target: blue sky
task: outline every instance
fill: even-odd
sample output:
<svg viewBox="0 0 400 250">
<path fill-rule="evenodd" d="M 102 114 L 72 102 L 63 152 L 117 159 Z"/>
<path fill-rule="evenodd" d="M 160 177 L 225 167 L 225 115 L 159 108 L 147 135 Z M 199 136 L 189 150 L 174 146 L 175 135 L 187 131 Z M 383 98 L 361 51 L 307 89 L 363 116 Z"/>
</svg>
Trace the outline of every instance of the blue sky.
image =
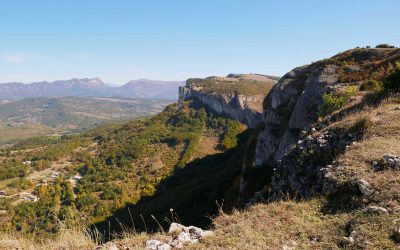
<svg viewBox="0 0 400 250">
<path fill-rule="evenodd" d="M 375 45 L 384 42 L 400 46 L 400 0 L 338 0 L 334 1 L 314 0 L 301 1 L 239 0 L 54 0 L 5 0 L 0 2 L 0 82 L 20 81 L 25 82 L 90 77 L 99 77 L 105 81 L 116 84 L 122 84 L 132 79 L 143 78 L 173 80 L 183 80 L 189 77 L 202 77 L 212 75 L 225 75 L 229 73 L 259 73 L 277 75 L 282 75 L 294 67 L 324 58 L 357 46 Z"/>
</svg>

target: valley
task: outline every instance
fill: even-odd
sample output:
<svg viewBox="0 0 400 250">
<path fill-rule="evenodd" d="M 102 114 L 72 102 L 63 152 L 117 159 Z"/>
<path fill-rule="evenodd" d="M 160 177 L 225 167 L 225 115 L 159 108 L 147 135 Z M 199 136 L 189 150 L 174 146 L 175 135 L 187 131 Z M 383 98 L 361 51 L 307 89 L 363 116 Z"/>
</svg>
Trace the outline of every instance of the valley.
<svg viewBox="0 0 400 250">
<path fill-rule="evenodd" d="M 188 249 L 240 248 L 247 249 L 272 249 L 277 246 L 284 249 L 360 249 L 395 248 L 398 244 L 399 182 L 400 80 L 400 50 L 396 48 L 355 48 L 314 63 L 293 69 L 281 78 L 249 74 L 190 79 L 179 90 L 179 101 L 169 105 L 158 115 L 89 128 L 85 132 L 48 137 L 44 136 L 27 139 L 3 148 L 0 152 L 0 205 L 2 230 L 15 232 L 22 237 L 29 234 L 35 239 L 51 238 L 54 245 L 64 244 L 66 236 L 71 242 L 87 249 L 111 245 L 119 249 L 138 249 L 155 244 L 172 246 L 182 244 Z M 210 229 L 212 233 L 206 237 L 184 241 L 171 231 L 172 222 Z M 96 242 L 79 230 L 89 230 L 100 235 L 101 239 Z M 22 244 L 18 236 L 10 241 L 14 244 Z M 43 248 L 47 244 L 30 242 Z M 76 108 L 78 114 L 85 113 Z"/>
<path fill-rule="evenodd" d="M 74 0 L 40 1 L 14 0 L 0 3 L 0 250 L 322 250 L 400 250 L 400 0 L 334 1 L 240 1 L 226 0 L 178 1 Z"/>
<path fill-rule="evenodd" d="M 55 136 L 70 133 L 75 133 L 108 122 L 114 122 L 154 115 L 160 112 L 169 104 L 173 102 L 169 100 L 149 99 L 128 99 L 116 98 L 94 97 L 40 97 L 38 98 L 29 98 L 16 101 L 8 100 L 0 104 L 0 144 L 5 144 L 35 136 L 50 135 Z"/>
</svg>

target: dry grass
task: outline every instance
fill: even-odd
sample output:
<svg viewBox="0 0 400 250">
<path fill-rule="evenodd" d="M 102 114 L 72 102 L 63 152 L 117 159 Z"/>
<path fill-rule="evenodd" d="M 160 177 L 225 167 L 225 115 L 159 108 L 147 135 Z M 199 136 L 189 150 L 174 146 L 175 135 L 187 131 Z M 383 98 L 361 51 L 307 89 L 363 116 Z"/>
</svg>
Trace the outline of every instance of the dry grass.
<svg viewBox="0 0 400 250">
<path fill-rule="evenodd" d="M 367 124 L 364 128 L 364 138 L 360 141 L 350 146 L 347 151 L 336 159 L 337 163 L 341 167 L 336 174 L 337 182 L 340 183 L 350 182 L 356 179 L 362 178 L 369 182 L 375 191 L 369 201 L 378 205 L 400 211 L 400 203 L 398 195 L 400 192 L 400 171 L 390 170 L 378 171 L 372 166 L 374 161 L 381 161 L 385 153 L 400 155 L 400 113 L 398 100 L 390 100 L 385 102 L 375 109 L 368 109 L 357 114 L 350 115 L 332 126 L 345 128 L 345 130 L 354 126 L 358 126 L 362 123 Z M 368 117 L 365 122 L 365 117 Z"/>
<path fill-rule="evenodd" d="M 214 220 L 215 230 L 215 236 L 204 239 L 200 244 L 191 246 L 186 249 L 286 249 L 306 249 L 340 249 L 344 248 L 355 249 L 393 249 L 398 247 L 392 237 L 395 228 L 400 225 L 396 220 L 399 215 L 373 215 L 365 214 L 360 210 L 349 213 L 333 214 L 325 214 L 321 211 L 326 201 L 321 198 L 302 202 L 286 201 L 265 204 L 259 204 L 243 212 L 235 211 L 232 215 L 222 214 Z M 352 231 L 355 236 L 355 244 L 351 246 L 344 244 L 344 237 L 348 237 Z"/>
<path fill-rule="evenodd" d="M 94 249 L 96 244 L 85 230 L 72 229 L 61 231 L 60 235 L 53 239 L 47 239 L 39 242 L 26 236 L 22 237 L 17 235 L 9 234 L 4 234 L 0 235 L 0 249 L 12 249 L 35 250 L 49 250 L 72 249 Z"/>
<path fill-rule="evenodd" d="M 120 249 L 127 249 L 131 250 L 136 249 L 145 249 L 146 241 L 152 239 L 158 240 L 163 242 L 167 242 L 172 239 L 171 238 L 170 236 L 164 235 L 160 233 L 151 234 L 141 233 L 128 232 L 124 232 L 120 237 L 120 239 L 114 241 L 114 242 L 118 247 Z"/>
<path fill-rule="evenodd" d="M 335 248 L 344 233 L 343 229 L 347 221 L 346 215 L 340 218 L 330 215 L 325 215 L 320 212 L 322 204 L 321 200 L 313 200 L 306 202 L 296 202 L 290 201 L 267 204 L 259 204 L 245 211 L 236 211 L 229 215 L 222 213 L 214 219 L 214 226 L 215 236 L 206 238 L 198 244 L 186 247 L 185 249 L 281 249 L 284 245 L 298 249 L 310 249 Z M 13 237 L 9 235 L 0 237 L 0 245 L 7 249 L 13 248 L 38 250 L 63 249 L 93 249 L 96 245 L 83 231 L 71 230 L 66 230 L 56 239 L 37 243 L 26 238 Z M 160 233 L 152 234 L 125 232 L 114 243 L 121 249 L 144 249 L 146 240 L 155 239 L 167 242 L 172 238 Z M 312 238 L 318 240 L 315 244 L 311 243 Z M 334 232 L 343 232 L 340 234 Z"/>
<path fill-rule="evenodd" d="M 394 214 L 373 215 L 364 213 L 360 210 L 347 213 L 333 214 L 323 214 L 322 209 L 327 200 L 321 199 L 314 199 L 300 202 L 290 201 L 275 202 L 267 204 L 259 204 L 243 211 L 235 211 L 231 214 L 222 213 L 214 219 L 214 236 L 205 238 L 198 244 L 185 247 L 185 249 L 344 249 L 393 249 L 398 246 L 393 238 L 394 229 L 400 226 L 399 216 Z M 96 245 L 83 231 L 66 230 L 58 238 L 38 243 L 26 238 L 20 238 L 7 235 L 0 236 L 0 249 L 20 249 L 45 250 L 62 249 L 94 249 Z M 172 237 L 159 233 L 153 234 L 126 232 L 113 242 L 119 249 L 144 249 L 146 240 L 156 239 L 167 243 Z M 344 238 L 349 236 L 352 231 L 355 239 L 355 244 L 351 246 L 345 245 Z"/>
<path fill-rule="evenodd" d="M 214 220 L 215 230 L 215 236 L 206 239 L 200 244 L 194 246 L 188 249 L 281 249 L 285 246 L 295 249 L 323 249 L 336 248 L 338 240 L 341 238 L 341 233 L 346 222 L 346 216 L 338 217 L 330 215 L 325 215 L 319 211 L 323 203 L 319 200 L 313 200 L 305 202 L 286 201 L 255 205 L 249 209 L 242 212 L 236 211 L 231 214 L 221 214 Z M 311 243 L 314 238 L 315 243 Z"/>
<path fill-rule="evenodd" d="M 211 133 L 205 134 L 201 137 L 196 149 L 193 154 L 193 159 L 199 159 L 204 157 L 208 155 L 213 155 L 221 152 L 218 148 L 219 142 L 219 138 L 215 135 L 217 135 L 217 131 L 212 131 Z"/>
</svg>

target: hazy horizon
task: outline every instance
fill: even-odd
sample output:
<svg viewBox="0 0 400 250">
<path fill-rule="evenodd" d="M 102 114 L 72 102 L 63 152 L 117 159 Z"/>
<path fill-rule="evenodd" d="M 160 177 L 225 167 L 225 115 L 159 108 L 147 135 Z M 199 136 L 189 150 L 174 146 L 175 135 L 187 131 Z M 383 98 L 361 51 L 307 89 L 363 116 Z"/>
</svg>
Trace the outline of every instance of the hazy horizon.
<svg viewBox="0 0 400 250">
<path fill-rule="evenodd" d="M 62 79 L 48 80 L 44 79 L 39 81 L 29 82 L 20 82 L 16 81 L 4 82 L 0 82 L 0 86 L 2 84 L 14 83 L 31 84 L 46 82 L 49 83 L 53 83 L 59 81 L 63 81 L 82 80 L 86 80 L 84 79 L 91 80 L 98 79 L 104 83 L 104 84 L 109 86 L 112 87 L 119 87 L 124 85 L 132 81 L 141 81 L 141 80 L 157 82 L 157 81 L 168 82 L 182 82 L 186 81 L 186 79 L 182 80 L 173 80 L 153 79 L 142 78 L 136 79 L 132 79 L 126 82 L 120 83 L 107 82 L 105 81 L 100 77 L 83 77 L 81 78 L 75 77 L 67 79 Z"/>
</svg>

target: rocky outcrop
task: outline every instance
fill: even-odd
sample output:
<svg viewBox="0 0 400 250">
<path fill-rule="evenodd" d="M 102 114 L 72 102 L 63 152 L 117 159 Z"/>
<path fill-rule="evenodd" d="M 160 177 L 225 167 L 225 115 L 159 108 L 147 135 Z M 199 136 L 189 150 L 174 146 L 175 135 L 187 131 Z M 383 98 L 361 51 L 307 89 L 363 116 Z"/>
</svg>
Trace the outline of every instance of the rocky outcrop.
<svg viewBox="0 0 400 250">
<path fill-rule="evenodd" d="M 241 122 L 251 128 L 255 127 L 263 121 L 262 117 L 263 103 L 265 95 L 257 95 L 251 96 L 236 94 L 210 94 L 205 92 L 200 88 L 193 87 L 189 85 L 179 88 L 179 100 L 182 101 L 190 98 L 194 98 L 198 100 L 213 111 L 221 115 L 224 115 Z"/>
<path fill-rule="evenodd" d="M 202 239 L 209 236 L 213 235 L 213 231 L 203 230 L 200 228 L 192 226 L 186 227 L 180 224 L 176 223 L 172 223 L 169 229 L 168 234 L 174 237 L 167 243 L 157 240 L 148 240 L 146 243 L 146 249 L 157 250 L 167 250 L 172 248 L 182 248 L 185 246 L 198 243 Z"/>
<path fill-rule="evenodd" d="M 209 237 L 214 235 L 214 232 L 209 230 L 204 230 L 200 228 L 193 226 L 186 226 L 176 223 L 171 223 L 170 227 L 168 231 L 162 235 L 158 235 L 158 237 L 162 236 L 163 240 L 154 239 L 151 238 L 157 235 L 149 235 L 150 239 L 143 242 L 146 247 L 141 247 L 135 242 L 130 243 L 129 240 L 123 239 L 117 239 L 95 247 L 94 250 L 112 250 L 133 249 L 137 249 L 162 250 L 178 249 L 186 247 L 201 242 L 204 238 Z M 132 248 L 130 248 L 131 244 L 134 244 Z"/>
<path fill-rule="evenodd" d="M 268 168 L 274 170 L 271 180 L 264 191 L 268 190 L 268 199 L 280 199 L 284 193 L 306 197 L 316 193 L 327 191 L 331 188 L 329 182 L 329 176 L 337 166 L 331 164 L 334 155 L 344 151 L 353 141 L 359 139 L 356 135 L 337 134 L 333 131 L 324 130 L 325 124 L 318 121 L 319 115 L 319 108 L 323 101 L 324 94 L 345 90 L 348 85 L 359 85 L 364 81 L 374 78 L 381 81 L 392 65 L 400 56 L 400 50 L 396 49 L 389 50 L 369 49 L 355 49 L 347 51 L 329 59 L 321 61 L 308 65 L 296 68 L 282 77 L 269 93 L 264 102 L 263 117 L 266 129 L 259 133 L 256 148 L 254 166 L 261 168 Z M 395 156 L 385 157 L 385 164 L 395 167 L 398 160 Z M 258 198 L 261 193 L 257 193 Z"/>
<path fill-rule="evenodd" d="M 304 130 L 308 130 L 317 118 L 317 111 L 322 99 L 322 96 L 328 86 L 334 85 L 338 81 L 338 76 L 335 71 L 337 67 L 334 65 L 327 65 L 323 67 L 313 66 L 305 66 L 294 69 L 283 77 L 274 87 L 265 101 L 264 108 L 264 119 L 266 129 L 260 133 L 257 144 L 256 153 L 256 165 L 261 165 L 268 162 L 276 162 L 282 159 L 285 154 L 293 148 L 299 137 L 300 132 Z"/>
</svg>

